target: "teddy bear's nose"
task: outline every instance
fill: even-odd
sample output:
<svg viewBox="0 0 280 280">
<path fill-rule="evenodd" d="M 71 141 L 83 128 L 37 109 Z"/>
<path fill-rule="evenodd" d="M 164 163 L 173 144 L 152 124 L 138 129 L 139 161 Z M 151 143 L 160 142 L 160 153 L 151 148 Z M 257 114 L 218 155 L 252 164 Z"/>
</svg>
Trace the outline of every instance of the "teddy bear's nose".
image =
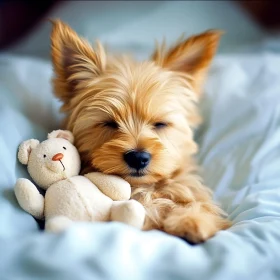
<svg viewBox="0 0 280 280">
<path fill-rule="evenodd" d="M 55 154 L 52 158 L 53 161 L 57 161 L 62 159 L 63 158 L 63 154 L 61 153 L 57 153 L 59 154 Z"/>
</svg>

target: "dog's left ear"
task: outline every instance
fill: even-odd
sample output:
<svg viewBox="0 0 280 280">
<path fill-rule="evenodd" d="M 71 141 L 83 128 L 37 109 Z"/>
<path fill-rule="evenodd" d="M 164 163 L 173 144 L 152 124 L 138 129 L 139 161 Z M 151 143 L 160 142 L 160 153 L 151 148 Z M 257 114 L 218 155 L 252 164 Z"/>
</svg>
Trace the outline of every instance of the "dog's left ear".
<svg viewBox="0 0 280 280">
<path fill-rule="evenodd" d="M 106 56 L 103 48 L 100 43 L 97 45 L 97 49 L 94 51 L 90 44 L 85 40 L 79 37 L 78 34 L 67 25 L 59 20 L 52 21 L 53 25 L 51 37 L 51 52 L 55 75 L 54 82 L 54 90 L 56 95 L 63 101 L 66 106 L 70 99 L 77 95 L 80 89 L 86 88 L 88 86 L 88 82 L 91 81 L 99 75 L 104 70 L 106 62 Z"/>
<path fill-rule="evenodd" d="M 199 95 L 201 87 L 210 64 L 216 52 L 221 36 L 224 32 L 217 30 L 210 30 L 208 31 L 191 37 L 184 41 L 180 42 L 172 48 L 166 52 L 164 50 L 164 46 L 156 50 L 152 57 L 155 62 L 162 67 L 167 68 L 173 71 L 177 71 L 186 73 L 191 75 L 191 82 L 195 90 Z"/>
</svg>

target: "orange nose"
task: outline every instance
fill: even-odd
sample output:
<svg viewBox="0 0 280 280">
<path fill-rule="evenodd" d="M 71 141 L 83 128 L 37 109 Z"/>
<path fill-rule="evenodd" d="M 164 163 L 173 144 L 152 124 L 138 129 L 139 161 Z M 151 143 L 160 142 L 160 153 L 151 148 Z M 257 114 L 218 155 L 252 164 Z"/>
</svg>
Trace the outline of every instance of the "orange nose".
<svg viewBox="0 0 280 280">
<path fill-rule="evenodd" d="M 63 154 L 61 153 L 57 153 L 59 154 L 54 155 L 52 158 L 53 161 L 57 161 L 62 159 L 63 158 Z"/>
</svg>

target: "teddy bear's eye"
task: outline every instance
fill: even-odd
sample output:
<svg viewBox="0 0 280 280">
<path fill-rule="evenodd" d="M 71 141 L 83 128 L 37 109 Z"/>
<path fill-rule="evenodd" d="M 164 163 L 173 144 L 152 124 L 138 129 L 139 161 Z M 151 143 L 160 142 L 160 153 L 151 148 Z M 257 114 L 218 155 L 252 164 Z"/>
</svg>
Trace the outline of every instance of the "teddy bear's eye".
<svg viewBox="0 0 280 280">
<path fill-rule="evenodd" d="M 46 158 L 46 155 L 44 155 L 44 158 Z"/>
<path fill-rule="evenodd" d="M 64 150 L 66 150 L 66 147 L 63 147 Z"/>
</svg>

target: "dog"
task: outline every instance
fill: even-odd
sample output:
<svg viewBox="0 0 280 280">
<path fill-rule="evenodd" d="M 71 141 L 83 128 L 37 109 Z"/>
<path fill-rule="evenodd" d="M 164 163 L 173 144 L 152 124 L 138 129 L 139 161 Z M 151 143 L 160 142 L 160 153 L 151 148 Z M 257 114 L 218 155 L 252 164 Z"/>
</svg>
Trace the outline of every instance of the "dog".
<svg viewBox="0 0 280 280">
<path fill-rule="evenodd" d="M 220 231 L 229 228 L 231 224 L 220 207 L 214 203 L 210 189 L 205 186 L 199 176 L 194 156 L 198 149 L 194 139 L 194 131 L 201 122 L 198 106 L 202 93 L 202 86 L 219 43 L 222 32 L 218 30 L 210 30 L 186 39 L 181 39 L 172 47 L 166 48 L 165 44 L 158 45 L 148 61 L 140 62 L 126 55 L 109 55 L 99 41 L 94 48 L 84 39 L 80 37 L 66 24 L 59 20 L 52 20 L 51 53 L 54 71 L 53 83 L 54 93 L 62 102 L 61 110 L 65 115 L 64 127 L 72 131 L 76 140 L 76 145 L 81 155 L 83 172 L 100 171 L 104 173 L 117 175 L 128 181 L 132 187 L 132 197 L 142 203 L 146 209 L 146 220 L 143 230 L 157 229 L 186 239 L 191 243 L 202 243 Z"/>
</svg>

